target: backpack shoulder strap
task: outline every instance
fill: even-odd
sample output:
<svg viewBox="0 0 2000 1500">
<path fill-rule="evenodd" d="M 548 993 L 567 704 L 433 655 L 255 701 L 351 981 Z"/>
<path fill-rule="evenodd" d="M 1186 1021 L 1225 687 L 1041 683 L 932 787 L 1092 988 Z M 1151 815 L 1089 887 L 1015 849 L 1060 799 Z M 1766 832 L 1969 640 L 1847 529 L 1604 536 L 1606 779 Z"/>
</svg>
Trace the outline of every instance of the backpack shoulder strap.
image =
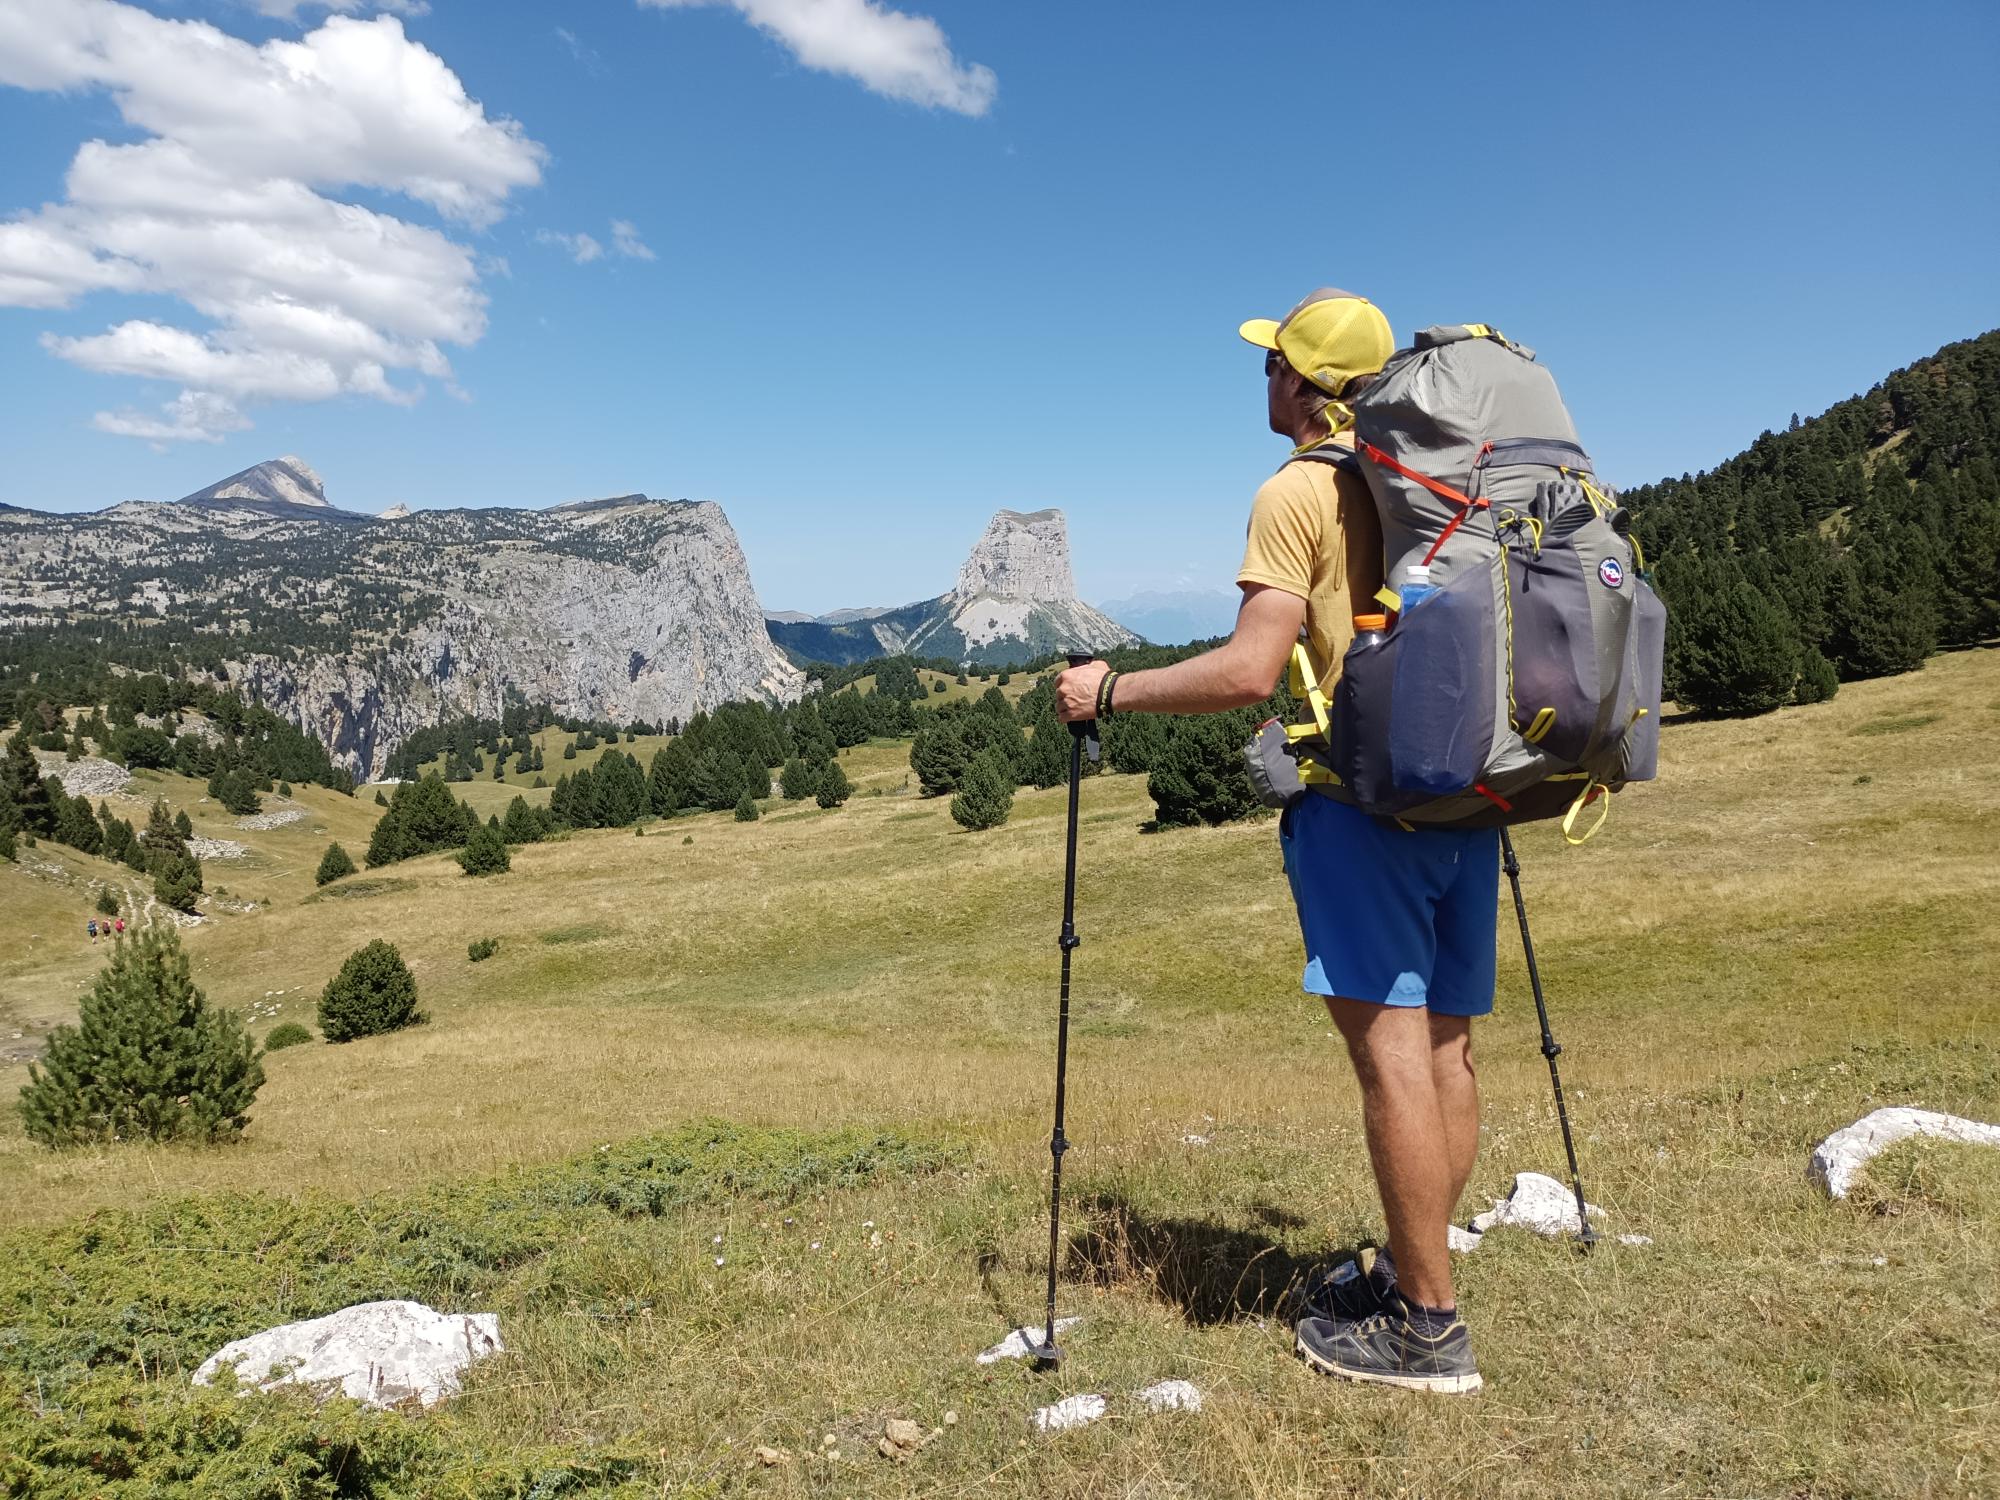
<svg viewBox="0 0 2000 1500">
<path fill-rule="evenodd" d="M 1357 453 L 1343 445 L 1334 443 L 1324 443 L 1319 446 L 1293 455 L 1287 460 L 1287 464 L 1294 462 L 1311 462 L 1324 463 L 1357 475 L 1362 474 Z"/>
</svg>

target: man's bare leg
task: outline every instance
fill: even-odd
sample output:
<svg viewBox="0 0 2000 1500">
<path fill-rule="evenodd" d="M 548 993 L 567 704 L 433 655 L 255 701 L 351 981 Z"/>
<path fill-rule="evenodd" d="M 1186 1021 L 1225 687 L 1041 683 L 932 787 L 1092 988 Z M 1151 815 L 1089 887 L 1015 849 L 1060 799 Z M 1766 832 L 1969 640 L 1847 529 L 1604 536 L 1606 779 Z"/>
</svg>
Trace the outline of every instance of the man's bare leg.
<svg viewBox="0 0 2000 1500">
<path fill-rule="evenodd" d="M 1365 1133 L 1387 1221 L 1398 1285 L 1410 1300 L 1438 1310 L 1456 1307 L 1446 1239 L 1450 1215 L 1469 1177 L 1477 1143 L 1477 1090 L 1469 1053 L 1469 1022 L 1460 1018 L 1434 1017 L 1421 1008 L 1388 1006 L 1329 997 L 1328 1010 L 1346 1042 L 1362 1090 Z"/>
<path fill-rule="evenodd" d="M 1462 1199 L 1476 1160 L 1479 1130 L 1479 1100 L 1476 1074 L 1471 1053 L 1471 1018 L 1429 1013 L 1433 1081 L 1449 1145 L 1448 1158 L 1451 1165 L 1453 1207 Z"/>
</svg>

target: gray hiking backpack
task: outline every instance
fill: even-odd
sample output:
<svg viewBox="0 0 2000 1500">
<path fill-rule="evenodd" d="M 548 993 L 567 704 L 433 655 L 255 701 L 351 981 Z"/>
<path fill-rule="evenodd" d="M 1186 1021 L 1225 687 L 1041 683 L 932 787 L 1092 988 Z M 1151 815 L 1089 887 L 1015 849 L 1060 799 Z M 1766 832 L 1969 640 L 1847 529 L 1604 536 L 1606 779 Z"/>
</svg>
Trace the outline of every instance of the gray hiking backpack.
<svg viewBox="0 0 2000 1500">
<path fill-rule="evenodd" d="M 1656 775 L 1666 611 L 1644 577 L 1625 513 L 1596 479 L 1551 376 L 1527 350 L 1481 324 L 1424 329 L 1353 401 L 1355 452 L 1327 446 L 1300 457 L 1352 465 L 1365 476 L 1380 515 L 1389 583 L 1381 599 L 1393 610 L 1409 565 L 1427 563 L 1434 591 L 1397 616 L 1392 630 L 1350 648 L 1330 703 L 1310 679 L 1310 665 L 1295 653 L 1293 688 L 1312 707 L 1313 721 L 1287 730 L 1303 783 L 1369 812 L 1415 825 L 1490 826 L 1562 816 L 1565 836 L 1578 843 L 1601 823 L 1608 802 L 1600 794 Z M 1579 833 L 1578 816 L 1595 801 L 1597 816 Z"/>
</svg>

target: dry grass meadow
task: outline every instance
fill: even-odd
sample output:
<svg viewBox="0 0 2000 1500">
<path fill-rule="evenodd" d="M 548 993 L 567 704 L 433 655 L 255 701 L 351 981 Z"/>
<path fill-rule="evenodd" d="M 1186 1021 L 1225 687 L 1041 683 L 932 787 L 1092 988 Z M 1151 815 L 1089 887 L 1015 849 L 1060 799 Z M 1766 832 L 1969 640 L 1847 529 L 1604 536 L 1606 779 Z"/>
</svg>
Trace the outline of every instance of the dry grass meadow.
<svg viewBox="0 0 2000 1500">
<path fill-rule="evenodd" d="M 1325 1018 L 1297 994 L 1299 946 L 1270 823 L 1149 834 L 1143 779 L 1103 775 L 1084 787 L 1063 1310 L 1083 1316 L 1059 1374 L 971 1359 L 1036 1310 L 1043 1273 L 1063 793 L 1023 791 L 1006 827 L 974 836 L 912 790 L 897 744 L 847 752 L 856 798 L 829 814 L 775 801 L 755 824 L 708 815 L 517 850 L 510 874 L 473 881 L 440 856 L 312 888 L 328 838 L 360 855 L 376 808 L 305 787 L 306 819 L 270 833 L 241 832 L 178 777 L 140 784 L 253 852 L 206 868 L 218 913 L 186 937 L 209 999 L 271 1023 L 304 1019 L 341 958 L 371 936 L 394 940 L 414 968 L 430 1024 L 387 1038 L 274 1053 L 246 1140 L 234 1149 L 44 1152 L 0 1119 L 0 1323 L 61 1323 L 54 1286 L 92 1285 L 76 1250 L 86 1217 L 128 1251 L 128 1288 L 197 1274 L 226 1337 L 323 1310 L 231 1216 L 349 1214 L 364 1234 L 455 1186 L 496 1183 L 703 1120 L 791 1142 L 856 1127 L 895 1134 L 929 1163 L 776 1195 L 713 1193 L 658 1215 L 606 1216 L 455 1280 L 380 1285 L 500 1313 L 508 1348 L 439 1414 L 372 1421 L 418 1424 L 466 1462 L 325 1492 L 376 1495 L 1399 1495 L 1950 1496 L 2000 1493 L 2000 1152 L 1914 1147 L 1882 1159 L 1856 1201 L 1830 1205 L 1803 1177 L 1811 1144 L 1879 1104 L 1908 1103 L 2000 1120 L 2000 652 L 1986 651 L 1751 721 L 1670 724 L 1659 783 L 1622 793 L 1601 836 L 1578 850 L 1541 825 L 1517 840 L 1592 1200 L 1651 1245 L 1575 1250 L 1503 1230 L 1458 1264 L 1487 1392 L 1456 1402 L 1335 1386 L 1292 1360 L 1278 1298 L 1300 1269 L 1381 1233 L 1349 1079 Z M 68 1013 L 101 958 L 82 938 L 94 880 L 112 868 L 44 846 L 0 871 L 0 1047 L 21 1050 Z M 1561 1174 L 1560 1146 L 1512 924 L 1503 924 L 1500 1008 L 1477 1032 L 1487 1110 L 1482 1156 L 1462 1217 L 1527 1169 Z M 1086 1390 L 1111 1398 L 1106 1421 L 1056 1437 L 1030 1429 L 1035 1407 Z M 1129 1397 L 1164 1377 L 1192 1379 L 1208 1403 L 1200 1414 L 1145 1415 Z M 180 1401 L 186 1370 L 167 1357 L 126 1367 L 146 1411 Z M 942 1432 L 910 1460 L 879 1457 L 872 1436 L 895 1415 Z M 572 1479 L 538 1489 L 505 1454 L 556 1454 Z M 63 1417 L 46 1408 L 0 1417 L 0 1448 Z M 298 1398 L 256 1398 L 242 1422 L 298 1420 Z M 490 935 L 498 955 L 473 966 L 466 943 Z"/>
</svg>

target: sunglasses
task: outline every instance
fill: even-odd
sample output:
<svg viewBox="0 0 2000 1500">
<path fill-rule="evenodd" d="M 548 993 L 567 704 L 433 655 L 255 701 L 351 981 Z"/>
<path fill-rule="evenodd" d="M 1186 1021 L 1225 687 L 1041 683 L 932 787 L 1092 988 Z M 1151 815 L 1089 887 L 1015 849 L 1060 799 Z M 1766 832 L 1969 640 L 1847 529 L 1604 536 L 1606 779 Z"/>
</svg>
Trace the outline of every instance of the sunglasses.
<svg viewBox="0 0 2000 1500">
<path fill-rule="evenodd" d="M 1284 363 L 1282 355 L 1276 350 L 1268 351 L 1264 360 L 1264 372 L 1267 378 L 1273 375 Z"/>
</svg>

